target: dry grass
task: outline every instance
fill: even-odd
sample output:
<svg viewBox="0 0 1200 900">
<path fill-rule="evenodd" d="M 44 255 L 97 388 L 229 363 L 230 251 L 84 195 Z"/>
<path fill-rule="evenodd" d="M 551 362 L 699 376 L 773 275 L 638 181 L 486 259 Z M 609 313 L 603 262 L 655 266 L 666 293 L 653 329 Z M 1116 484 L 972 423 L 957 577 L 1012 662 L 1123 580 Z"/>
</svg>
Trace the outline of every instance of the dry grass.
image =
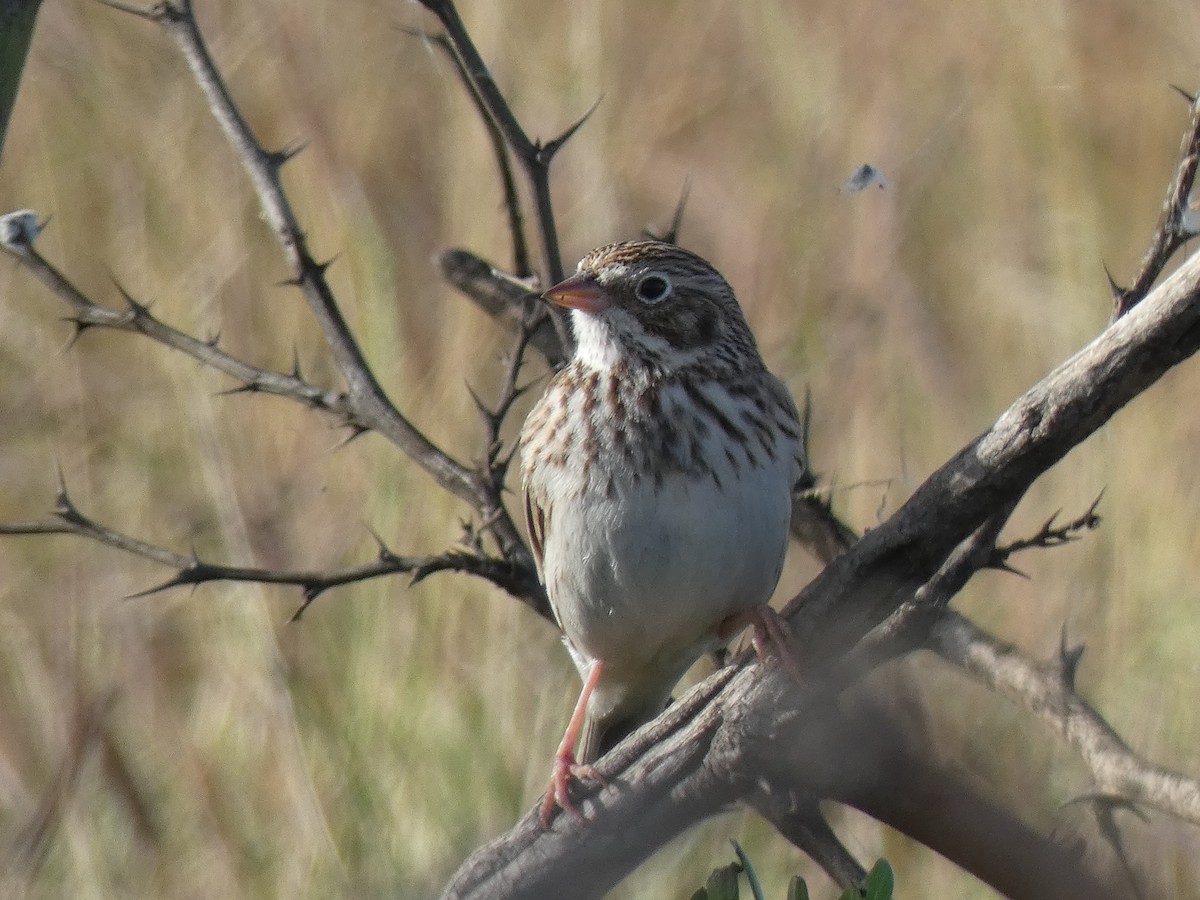
<svg viewBox="0 0 1200 900">
<path fill-rule="evenodd" d="M 528 128 L 548 138 L 604 94 L 600 110 L 562 157 L 555 188 L 567 256 L 667 219 L 685 178 L 693 183 L 684 241 L 716 262 L 739 291 L 772 366 L 799 392 L 810 386 L 816 403 L 814 454 L 848 519 L 868 527 L 1026 386 L 1101 328 L 1109 311 L 1102 264 L 1129 274 L 1153 225 L 1185 112 L 1166 84 L 1195 88 L 1200 10 L 1190 0 L 984 3 L 557 3 L 463 2 L 464 17 Z M 164 577 L 156 567 L 77 540 L 20 538 L 0 541 L 0 850 L 20 847 L 57 780 L 65 787 L 40 855 L 18 857 L 3 888 L 32 897 L 425 896 L 435 892 L 468 850 L 507 827 L 539 793 L 575 680 L 551 630 L 493 591 L 459 578 L 371 584 L 323 597 L 299 624 L 286 623 L 299 598 L 285 589 L 217 586 L 129 601 L 121 598 Z M 333 285 L 384 384 L 438 441 L 469 457 L 477 439 L 464 381 L 487 391 L 503 341 L 481 316 L 437 282 L 430 257 L 447 244 L 508 257 L 491 159 L 478 122 L 440 56 L 389 25 L 430 25 L 415 4 L 199 2 L 214 54 L 264 143 L 309 142 L 285 177 L 316 252 L 338 256 Z M 89 334 L 67 353 L 61 306 L 11 264 L 0 268 L 0 519 L 30 518 L 52 504 L 56 459 L 81 507 L 117 528 L 212 558 L 263 565 L 335 565 L 369 556 L 368 523 L 399 549 L 436 551 L 455 539 L 461 510 L 375 437 L 335 450 L 341 435 L 280 400 L 215 396 L 228 383 L 169 352 L 121 335 Z M 113 277 L 163 317 L 264 365 L 286 369 L 295 348 L 312 379 L 330 375 L 318 335 L 297 292 L 274 286 L 284 272 L 241 173 L 179 61 L 153 27 L 83 0 L 44 8 L 0 171 L 0 208 L 32 207 L 54 219 L 39 246 L 94 298 L 116 303 Z M 1063 621 L 1088 648 L 1081 684 L 1139 749 L 1180 769 L 1200 769 L 1200 718 L 1195 714 L 1197 545 L 1196 364 L 1170 377 L 1034 488 L 1014 526 L 1031 528 L 1055 508 L 1081 509 L 1104 487 L 1105 529 L 1078 546 L 1022 562 L 1033 580 L 984 578 L 959 606 L 1038 655 L 1055 648 Z M 933 727 L 948 721 L 946 754 L 1007 788 L 1039 795 L 1045 767 L 1063 772 L 1028 814 L 1053 825 L 1058 805 L 1087 787 L 1081 772 L 1026 719 L 926 663 Z M 685 896 L 740 838 L 776 897 L 790 872 L 812 869 L 750 817 L 719 820 L 661 852 L 619 896 Z M 910 896 L 989 896 L 933 855 L 846 814 L 851 847 L 867 861 L 887 853 Z M 1197 881 L 1188 839 L 1155 840 L 1153 863 L 1185 892 Z M 864 160 L 886 172 L 891 189 L 847 195 L 839 185 Z M 99 722 L 73 780 L 58 777 L 88 709 Z M 812 566 L 797 558 L 780 591 L 797 590 Z"/>
</svg>

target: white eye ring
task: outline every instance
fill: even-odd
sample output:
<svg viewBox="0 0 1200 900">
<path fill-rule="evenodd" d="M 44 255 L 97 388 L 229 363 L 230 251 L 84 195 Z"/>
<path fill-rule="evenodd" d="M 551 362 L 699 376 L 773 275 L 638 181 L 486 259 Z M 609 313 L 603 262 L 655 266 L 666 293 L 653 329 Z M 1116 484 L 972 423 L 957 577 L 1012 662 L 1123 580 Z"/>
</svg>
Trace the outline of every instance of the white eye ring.
<svg viewBox="0 0 1200 900">
<path fill-rule="evenodd" d="M 672 284 L 666 276 L 657 272 L 651 272 L 642 277 L 638 282 L 635 288 L 635 293 L 639 300 L 648 305 L 655 305 L 665 300 L 672 293 Z"/>
</svg>

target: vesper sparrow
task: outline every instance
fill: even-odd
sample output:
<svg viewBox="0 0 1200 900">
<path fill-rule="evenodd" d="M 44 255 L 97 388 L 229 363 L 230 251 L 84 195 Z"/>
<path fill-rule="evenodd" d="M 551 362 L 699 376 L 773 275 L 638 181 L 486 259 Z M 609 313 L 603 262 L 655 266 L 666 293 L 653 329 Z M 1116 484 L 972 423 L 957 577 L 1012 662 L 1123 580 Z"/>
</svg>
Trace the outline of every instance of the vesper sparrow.
<svg viewBox="0 0 1200 900">
<path fill-rule="evenodd" d="M 541 820 L 548 825 L 556 804 L 579 816 L 567 793 L 571 777 L 597 777 L 590 763 L 617 741 L 665 709 L 673 686 L 703 653 L 717 649 L 748 624 L 771 626 L 766 604 L 778 581 L 788 540 L 790 490 L 805 469 L 798 413 L 786 387 L 766 369 L 734 294 L 723 277 L 699 256 L 667 243 L 638 241 L 612 244 L 590 252 L 579 262 L 577 274 L 545 292 L 545 299 L 571 310 L 578 345 L 572 361 L 554 377 L 526 421 L 521 435 L 527 524 L 539 572 L 584 686 L 557 754 Z"/>
</svg>

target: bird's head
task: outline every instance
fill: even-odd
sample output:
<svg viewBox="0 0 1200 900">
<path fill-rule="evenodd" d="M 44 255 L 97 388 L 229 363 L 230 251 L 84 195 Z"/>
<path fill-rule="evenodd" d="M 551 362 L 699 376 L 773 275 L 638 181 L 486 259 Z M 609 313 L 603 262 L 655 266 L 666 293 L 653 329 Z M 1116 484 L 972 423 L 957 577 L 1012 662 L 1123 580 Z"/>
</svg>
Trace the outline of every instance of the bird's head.
<svg viewBox="0 0 1200 900">
<path fill-rule="evenodd" d="M 615 243 L 590 251 L 579 263 L 577 273 L 544 293 L 545 300 L 571 310 L 578 347 L 575 357 L 594 369 L 609 370 L 619 361 L 667 373 L 695 364 L 744 366 L 759 361 L 754 341 L 730 286 L 716 270 L 700 257 L 673 244 L 649 240 Z"/>
</svg>

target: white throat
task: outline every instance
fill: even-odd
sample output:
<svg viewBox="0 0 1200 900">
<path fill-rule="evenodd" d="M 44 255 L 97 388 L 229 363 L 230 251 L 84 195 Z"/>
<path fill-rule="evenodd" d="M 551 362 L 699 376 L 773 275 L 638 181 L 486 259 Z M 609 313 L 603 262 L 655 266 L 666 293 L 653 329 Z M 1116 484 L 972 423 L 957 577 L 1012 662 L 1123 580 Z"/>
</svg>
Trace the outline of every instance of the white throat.
<svg viewBox="0 0 1200 900">
<path fill-rule="evenodd" d="M 607 371 L 614 367 L 620 358 L 621 350 L 612 335 L 612 330 L 593 315 L 574 310 L 571 315 L 577 342 L 576 357 L 585 367 L 602 372 Z"/>
</svg>

